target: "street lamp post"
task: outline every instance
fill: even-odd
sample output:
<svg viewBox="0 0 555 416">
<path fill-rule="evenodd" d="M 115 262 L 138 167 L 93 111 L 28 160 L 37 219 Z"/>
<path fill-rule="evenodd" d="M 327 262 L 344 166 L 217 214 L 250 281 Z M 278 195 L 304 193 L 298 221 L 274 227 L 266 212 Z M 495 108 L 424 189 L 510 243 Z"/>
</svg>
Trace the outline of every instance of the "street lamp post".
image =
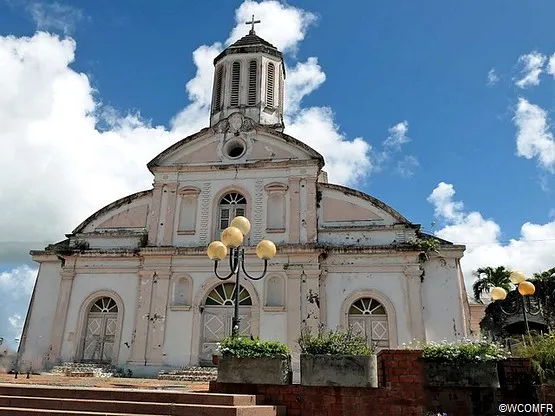
<svg viewBox="0 0 555 416">
<path fill-rule="evenodd" d="M 511 282 L 515 285 L 520 296 L 522 307 L 522 311 L 526 332 L 528 335 L 530 333 L 527 314 L 536 316 L 543 311 L 539 302 L 534 309 L 530 300 L 530 296 L 534 295 L 535 291 L 535 285 L 527 280 L 523 272 L 515 271 L 511 273 L 510 278 Z M 491 297 L 493 301 L 501 301 L 506 299 L 507 295 L 506 290 L 500 287 L 494 287 L 491 292 Z M 501 304 L 499 304 L 501 311 L 507 315 L 514 315 L 519 313 L 519 305 L 513 312 L 505 310 Z"/>
<path fill-rule="evenodd" d="M 209 246 L 207 250 L 207 254 L 210 259 L 214 261 L 214 272 L 217 278 L 224 281 L 236 275 L 234 309 L 234 315 L 232 321 L 232 336 L 235 337 L 239 335 L 239 325 L 240 321 L 239 314 L 240 292 L 240 272 L 242 271 L 246 277 L 252 280 L 259 280 L 265 277 L 267 270 L 267 266 L 268 260 L 272 259 L 276 253 L 276 246 L 271 240 L 264 240 L 260 241 L 256 248 L 256 255 L 265 262 L 262 274 L 257 277 L 252 276 L 245 270 L 245 250 L 242 246 L 244 236 L 250 232 L 251 225 L 248 219 L 242 216 L 238 216 L 231 221 L 230 226 L 223 231 L 221 237 L 221 241 L 213 241 Z M 224 276 L 220 276 L 218 272 L 218 263 L 226 257 L 229 248 L 229 263 L 230 271 L 228 275 Z"/>
</svg>

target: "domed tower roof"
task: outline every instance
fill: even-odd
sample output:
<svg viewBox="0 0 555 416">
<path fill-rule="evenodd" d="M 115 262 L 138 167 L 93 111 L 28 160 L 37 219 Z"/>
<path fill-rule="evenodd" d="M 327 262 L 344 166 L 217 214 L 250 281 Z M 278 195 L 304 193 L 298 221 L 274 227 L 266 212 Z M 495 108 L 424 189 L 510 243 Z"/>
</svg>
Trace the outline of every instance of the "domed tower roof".
<svg viewBox="0 0 555 416">
<path fill-rule="evenodd" d="M 273 45 L 256 34 L 253 26 L 260 21 L 255 21 L 253 16 L 252 21 L 245 24 L 253 25 L 250 32 L 232 44 L 219 54 L 214 60 L 215 67 L 210 125 L 213 126 L 233 113 L 238 112 L 262 125 L 268 126 L 283 131 L 283 111 L 285 70 L 282 53 Z"/>
<path fill-rule="evenodd" d="M 269 54 L 281 59 L 283 58 L 282 53 L 273 45 L 259 36 L 252 29 L 246 36 L 242 37 L 219 54 L 214 60 L 214 66 L 225 56 L 233 54 L 252 53 L 260 52 Z"/>
</svg>

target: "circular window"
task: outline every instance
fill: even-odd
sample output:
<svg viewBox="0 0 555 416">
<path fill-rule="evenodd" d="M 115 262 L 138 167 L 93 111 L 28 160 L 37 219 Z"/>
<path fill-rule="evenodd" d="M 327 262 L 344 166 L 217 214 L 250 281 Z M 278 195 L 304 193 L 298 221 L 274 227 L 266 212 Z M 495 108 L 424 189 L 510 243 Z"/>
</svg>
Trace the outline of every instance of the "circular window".
<svg viewBox="0 0 555 416">
<path fill-rule="evenodd" d="M 228 142 L 225 146 L 225 153 L 229 158 L 234 159 L 241 158 L 239 157 L 243 156 L 246 150 L 246 146 L 244 142 L 242 140 L 236 139 Z"/>
</svg>

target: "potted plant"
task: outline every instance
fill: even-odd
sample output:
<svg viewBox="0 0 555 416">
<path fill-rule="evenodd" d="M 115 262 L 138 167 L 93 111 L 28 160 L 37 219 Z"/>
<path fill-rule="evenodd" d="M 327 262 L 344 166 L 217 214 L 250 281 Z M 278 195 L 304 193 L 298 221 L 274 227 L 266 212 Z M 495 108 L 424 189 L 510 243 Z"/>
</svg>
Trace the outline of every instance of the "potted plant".
<svg viewBox="0 0 555 416">
<path fill-rule="evenodd" d="M 325 330 L 321 325 L 317 334 L 313 335 L 307 327 L 303 328 L 298 342 L 301 350 L 300 362 L 301 370 L 301 384 L 309 386 L 334 386 L 357 387 L 378 387 L 377 360 L 372 348 L 368 347 L 366 338 L 354 333 L 351 326 L 347 331 L 334 330 Z"/>
<path fill-rule="evenodd" d="M 422 356 L 424 364 L 424 381 L 426 386 L 452 386 L 485 387 L 499 387 L 499 380 L 497 368 L 497 362 L 508 357 L 509 353 L 502 345 L 486 340 L 465 340 L 461 341 L 436 343 L 432 342 L 424 344 Z"/>
<path fill-rule="evenodd" d="M 218 350 L 221 357 L 218 361 L 218 370 L 217 381 L 223 383 L 262 384 L 269 384 L 280 385 L 291 384 L 292 375 L 290 351 L 286 345 L 277 341 L 263 341 L 256 339 L 229 336 L 220 342 Z"/>
<path fill-rule="evenodd" d="M 515 355 L 518 357 L 530 359 L 532 367 L 540 382 L 551 386 L 555 386 L 555 335 L 554 333 L 531 336 L 525 338 L 525 343 L 516 349 Z"/>
</svg>

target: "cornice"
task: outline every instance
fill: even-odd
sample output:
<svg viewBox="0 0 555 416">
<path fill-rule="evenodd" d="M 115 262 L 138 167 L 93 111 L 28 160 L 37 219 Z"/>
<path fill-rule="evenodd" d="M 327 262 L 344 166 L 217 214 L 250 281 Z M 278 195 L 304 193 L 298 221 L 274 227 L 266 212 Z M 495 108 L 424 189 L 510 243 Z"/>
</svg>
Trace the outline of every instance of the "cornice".
<svg viewBox="0 0 555 416">
<path fill-rule="evenodd" d="M 313 254 L 323 254 L 388 255 L 396 255 L 400 253 L 417 255 L 423 251 L 409 244 L 364 246 L 340 246 L 317 244 L 289 244 L 285 245 L 278 245 L 278 255 Z M 63 254 L 78 257 L 137 257 L 154 256 L 158 257 L 187 256 L 206 256 L 206 246 L 188 247 L 175 247 L 152 247 L 134 248 L 93 249 L 70 251 Z M 443 245 L 439 247 L 440 254 L 429 252 L 427 256 L 431 259 L 440 258 L 456 258 L 461 256 L 466 246 L 458 245 Z M 44 250 L 34 250 L 29 253 L 36 259 L 40 257 L 53 258 L 60 253 Z M 246 247 L 246 255 L 255 255 L 255 247 Z"/>
</svg>

